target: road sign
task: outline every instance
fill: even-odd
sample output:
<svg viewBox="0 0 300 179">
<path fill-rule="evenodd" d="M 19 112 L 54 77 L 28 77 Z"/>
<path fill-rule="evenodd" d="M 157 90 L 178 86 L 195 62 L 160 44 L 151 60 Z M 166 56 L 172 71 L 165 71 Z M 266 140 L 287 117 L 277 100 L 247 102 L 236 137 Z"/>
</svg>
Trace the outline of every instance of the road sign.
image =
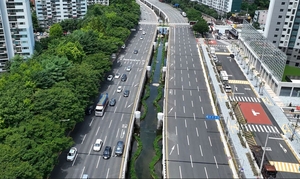
<svg viewBox="0 0 300 179">
<path fill-rule="evenodd" d="M 211 115 L 206 115 L 206 119 L 211 120 L 219 120 L 221 118 L 219 116 Z"/>
</svg>

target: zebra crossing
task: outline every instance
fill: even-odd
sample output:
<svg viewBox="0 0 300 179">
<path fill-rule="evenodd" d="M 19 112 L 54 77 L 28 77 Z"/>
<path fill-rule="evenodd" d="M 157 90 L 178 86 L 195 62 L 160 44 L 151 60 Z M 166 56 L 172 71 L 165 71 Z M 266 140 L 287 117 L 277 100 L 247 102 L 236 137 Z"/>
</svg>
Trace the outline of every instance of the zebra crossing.
<svg viewBox="0 0 300 179">
<path fill-rule="evenodd" d="M 253 124 L 245 124 L 243 125 L 244 129 L 244 130 L 252 132 L 258 132 L 273 133 L 279 133 L 280 135 L 280 131 L 277 128 L 276 126 L 267 125 Z"/>
<path fill-rule="evenodd" d="M 261 102 L 260 98 L 254 97 L 250 97 L 236 96 L 228 96 L 229 101 L 245 102 L 254 102 L 259 103 Z"/>
<path fill-rule="evenodd" d="M 208 45 L 211 47 L 220 47 L 227 48 L 229 46 L 225 45 L 215 44 L 217 45 Z"/>
</svg>

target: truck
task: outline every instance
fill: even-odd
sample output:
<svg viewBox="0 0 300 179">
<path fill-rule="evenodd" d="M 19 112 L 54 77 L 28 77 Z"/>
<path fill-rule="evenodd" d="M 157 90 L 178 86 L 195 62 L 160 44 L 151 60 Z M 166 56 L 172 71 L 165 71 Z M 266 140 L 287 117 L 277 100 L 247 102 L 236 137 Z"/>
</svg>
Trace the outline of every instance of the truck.
<svg viewBox="0 0 300 179">
<path fill-rule="evenodd" d="M 223 71 L 220 71 L 220 76 L 222 81 L 228 81 L 228 75 L 226 71 L 225 70 L 221 70 Z"/>
<path fill-rule="evenodd" d="M 95 109 L 95 116 L 100 116 L 101 118 L 104 114 L 104 113 L 109 101 L 108 97 L 108 93 L 104 94 L 101 94 L 98 102 Z"/>
<path fill-rule="evenodd" d="M 184 17 L 186 17 L 186 13 L 185 12 L 181 12 L 181 15 Z"/>
<path fill-rule="evenodd" d="M 261 171 L 261 173 L 264 178 L 265 179 L 271 179 L 276 178 L 277 171 L 275 167 L 276 166 L 271 165 L 269 161 L 265 155 L 264 158 L 264 159 L 262 159 L 263 153 L 264 151 L 262 147 L 258 145 L 254 145 L 250 147 L 251 151 L 256 162 L 259 167 L 260 167 L 262 160 L 263 160 L 263 165 Z"/>
</svg>

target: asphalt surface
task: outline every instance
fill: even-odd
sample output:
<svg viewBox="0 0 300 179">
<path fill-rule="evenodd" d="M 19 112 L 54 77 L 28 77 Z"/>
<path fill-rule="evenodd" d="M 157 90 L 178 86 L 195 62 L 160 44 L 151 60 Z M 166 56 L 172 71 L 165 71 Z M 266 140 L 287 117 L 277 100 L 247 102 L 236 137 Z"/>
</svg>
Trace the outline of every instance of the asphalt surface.
<svg viewBox="0 0 300 179">
<path fill-rule="evenodd" d="M 227 157 L 224 151 L 224 147 L 220 139 L 220 135 L 215 121 L 207 121 L 204 116 L 213 114 L 211 103 L 208 93 L 208 89 L 204 78 L 203 69 L 201 65 L 195 38 L 189 26 L 181 26 L 179 27 L 171 27 L 169 39 L 170 51 L 170 56 L 168 64 L 169 71 L 166 87 L 167 94 L 166 95 L 166 125 L 167 134 L 166 145 L 167 178 L 232 178 L 233 175 L 229 166 Z"/>
<path fill-rule="evenodd" d="M 119 79 L 114 79 L 111 82 L 105 81 L 102 85 L 100 93 L 108 93 L 110 99 L 114 98 L 118 101 L 114 107 L 107 106 L 106 111 L 103 117 L 95 117 L 94 114 L 86 117 L 85 121 L 77 125 L 71 134 L 71 136 L 75 142 L 75 146 L 78 150 L 78 154 L 73 162 L 67 162 L 66 158 L 68 151 L 63 151 L 59 158 L 59 163 L 52 172 L 50 178 L 56 179 L 59 178 L 80 178 L 84 174 L 88 174 L 90 178 L 120 178 L 123 168 L 124 157 L 115 157 L 114 155 L 115 147 L 118 141 L 124 141 L 126 144 L 129 125 L 133 117 L 135 102 L 136 100 L 138 87 L 141 82 L 142 71 L 145 67 L 145 61 L 149 55 L 149 49 L 153 43 L 153 38 L 156 31 L 156 25 L 140 25 L 142 31 L 139 31 L 134 32 L 126 45 L 126 47 L 115 61 L 113 66 L 113 70 L 110 74 L 120 73 L 121 74 L 126 73 L 128 78 L 126 82 L 123 82 Z M 143 21 L 152 22 L 157 22 L 157 18 L 149 8 L 143 8 L 141 17 L 148 17 Z M 101 157 L 105 146 L 111 146 L 113 155 L 109 160 L 105 160 Z M 100 152 L 94 152 L 92 149 L 96 139 L 102 139 L 104 143 Z M 123 92 L 126 88 L 131 91 L 129 97 L 123 97 Z M 124 90 L 120 93 L 116 92 L 118 86 L 122 86 Z M 125 71 L 127 66 L 131 66 L 131 71 L 129 72 Z M 139 50 L 138 54 L 133 54 L 133 50 Z M 143 30 L 147 35 L 142 35 Z M 125 151 L 128 146 L 125 146 L 124 152 Z M 144 39 L 140 39 L 141 35 Z"/>
<path fill-rule="evenodd" d="M 216 41 L 217 43 L 209 46 L 215 47 L 218 60 L 222 63 L 223 70 L 225 70 L 229 76 L 229 80 L 236 82 L 230 84 L 234 90 L 236 86 L 238 91 L 234 91 L 234 99 L 238 101 L 238 100 L 243 98 L 236 98 L 242 96 L 246 99 L 245 97 L 250 97 L 255 99 L 256 95 L 252 89 L 249 84 L 234 84 L 240 83 L 248 80 L 244 75 L 235 61 L 230 58 L 228 54 L 230 54 L 228 49 L 229 47 L 224 44 L 220 42 Z M 270 133 L 267 145 L 266 158 L 270 161 L 277 161 L 284 167 L 284 163 L 299 163 L 295 157 L 290 149 L 284 141 L 281 135 L 282 132 L 272 115 L 261 101 L 260 105 L 261 104 L 272 123 L 272 127 L 276 127 L 278 129 L 279 133 Z M 267 131 L 260 130 L 259 132 L 252 131 L 254 135 L 254 138 L 258 146 L 259 145 L 264 146 L 266 139 L 267 135 Z M 299 178 L 299 174 L 291 172 L 277 172 L 277 178 Z M 243 100 L 242 102 L 252 102 L 254 101 L 249 101 Z M 264 129 L 263 127 L 259 129 Z"/>
</svg>

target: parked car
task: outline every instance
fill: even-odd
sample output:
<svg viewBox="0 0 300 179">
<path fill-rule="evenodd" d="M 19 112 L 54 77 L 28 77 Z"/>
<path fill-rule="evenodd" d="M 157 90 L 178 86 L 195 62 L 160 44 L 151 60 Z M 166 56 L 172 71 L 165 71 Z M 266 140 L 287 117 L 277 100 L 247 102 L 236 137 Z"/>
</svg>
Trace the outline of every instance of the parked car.
<svg viewBox="0 0 300 179">
<path fill-rule="evenodd" d="M 124 43 L 121 48 L 124 49 L 126 48 L 126 45 Z"/>
<path fill-rule="evenodd" d="M 145 35 L 146 33 L 144 30 L 142 34 Z"/>
<path fill-rule="evenodd" d="M 112 150 L 110 146 L 106 146 L 104 151 L 103 154 L 103 159 L 107 160 L 108 159 L 111 157 Z"/>
<path fill-rule="evenodd" d="M 133 54 L 134 52 L 134 54 L 138 54 L 138 50 L 134 50 Z"/>
<path fill-rule="evenodd" d="M 107 81 L 112 81 L 113 79 L 113 75 L 109 75 L 107 78 Z"/>
<path fill-rule="evenodd" d="M 67 155 L 67 161 L 74 161 L 75 158 L 77 154 L 77 148 L 73 147 L 69 150 L 69 151 Z"/>
<path fill-rule="evenodd" d="M 101 139 L 97 139 L 93 147 L 93 150 L 98 152 L 99 151 L 101 150 L 103 143 L 103 141 Z"/>
<path fill-rule="evenodd" d="M 109 106 L 115 106 L 116 102 L 116 100 L 117 99 L 113 98 L 109 101 Z"/>
<path fill-rule="evenodd" d="M 89 179 L 88 174 L 83 174 L 81 179 L 88 179 L 88 177 Z"/>
</svg>

